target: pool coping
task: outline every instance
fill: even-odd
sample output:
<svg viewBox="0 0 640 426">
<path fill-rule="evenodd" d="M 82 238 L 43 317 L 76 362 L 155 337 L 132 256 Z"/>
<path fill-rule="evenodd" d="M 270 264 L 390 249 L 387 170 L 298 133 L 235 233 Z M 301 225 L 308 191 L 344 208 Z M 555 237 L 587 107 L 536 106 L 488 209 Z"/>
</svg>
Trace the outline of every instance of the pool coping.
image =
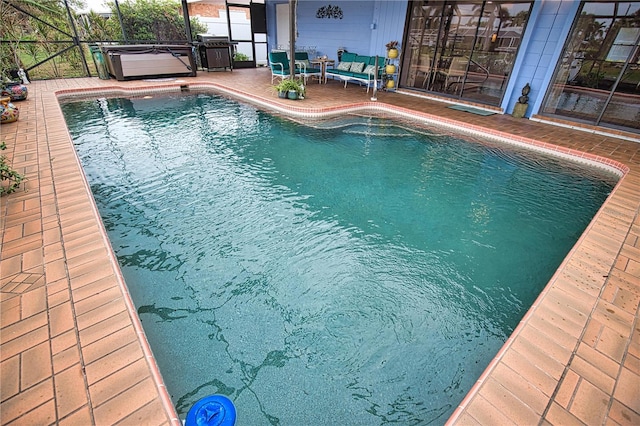
<svg viewBox="0 0 640 426">
<path fill-rule="evenodd" d="M 480 127 L 456 120 L 418 112 L 405 108 L 378 102 L 362 102 L 322 109 L 274 104 L 270 99 L 255 96 L 214 83 L 180 83 L 174 84 L 167 84 L 159 87 L 131 88 L 116 87 L 112 88 L 101 88 L 98 92 L 105 95 L 121 94 L 129 96 L 151 94 L 161 92 L 181 92 L 187 89 L 212 90 L 272 111 L 276 111 L 300 118 L 328 118 L 348 113 L 385 112 L 402 117 L 425 122 L 470 135 L 491 138 L 506 143 L 583 163 L 589 166 L 602 167 L 617 174 L 620 179 L 592 220 L 559 267 L 512 333 L 449 419 L 446 424 L 454 424 L 461 418 L 464 411 L 468 407 L 514 342 L 515 338 L 521 331 L 550 292 L 562 269 L 569 263 L 572 256 L 603 213 L 605 206 L 613 197 L 630 169 L 623 163 L 604 157 L 536 140 L 528 137 L 516 136 L 500 131 Z M 163 397 L 163 402 L 168 405 L 167 409 L 174 409 L 165 387 L 158 366 L 153 362 L 153 374 Z M 133 324 L 141 337 L 144 353 L 153 361 L 153 354 L 138 318 Z M 127 303 L 132 314 L 132 318 L 136 318 L 137 312 L 131 300 L 123 278 L 119 272 L 119 282 L 127 296 Z M 61 90 L 54 93 L 58 99 L 80 93 L 87 96 L 87 90 Z M 610 259 L 613 267 L 614 259 Z"/>
</svg>

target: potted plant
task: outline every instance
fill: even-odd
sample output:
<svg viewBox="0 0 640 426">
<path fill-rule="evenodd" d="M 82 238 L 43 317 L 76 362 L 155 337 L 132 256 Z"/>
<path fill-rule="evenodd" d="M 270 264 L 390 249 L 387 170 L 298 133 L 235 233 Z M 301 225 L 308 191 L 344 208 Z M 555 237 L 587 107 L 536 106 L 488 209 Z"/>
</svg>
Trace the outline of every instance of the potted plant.
<svg viewBox="0 0 640 426">
<path fill-rule="evenodd" d="M 7 182 L 9 186 L 5 187 L 0 185 L 0 195 L 9 194 L 15 192 L 25 178 L 24 176 L 13 169 L 6 156 L 0 154 L 0 182 L 4 183 Z M 0 150 L 6 150 L 6 143 L 3 141 L 0 145 Z"/>
<path fill-rule="evenodd" d="M 305 91 L 303 83 L 300 79 L 292 79 L 288 78 L 286 79 L 282 79 L 278 84 L 274 86 L 280 98 L 299 99 L 304 99 Z"/>
<path fill-rule="evenodd" d="M 3 79 L 0 85 L 0 96 L 4 97 L 9 95 L 11 102 L 16 101 L 25 100 L 28 95 L 28 89 L 26 85 L 21 82 L 17 81 L 13 81 L 8 79 Z M 20 69 L 22 76 L 25 72 Z M 25 80 L 27 78 L 20 76 Z"/>
<path fill-rule="evenodd" d="M 253 61 L 251 60 L 249 56 L 243 53 L 238 52 L 233 54 L 233 68 L 252 68 L 255 66 Z"/>
<path fill-rule="evenodd" d="M 397 58 L 399 54 L 398 49 L 398 41 L 391 41 L 386 44 L 387 52 L 387 57 L 391 59 L 393 59 Z"/>
</svg>

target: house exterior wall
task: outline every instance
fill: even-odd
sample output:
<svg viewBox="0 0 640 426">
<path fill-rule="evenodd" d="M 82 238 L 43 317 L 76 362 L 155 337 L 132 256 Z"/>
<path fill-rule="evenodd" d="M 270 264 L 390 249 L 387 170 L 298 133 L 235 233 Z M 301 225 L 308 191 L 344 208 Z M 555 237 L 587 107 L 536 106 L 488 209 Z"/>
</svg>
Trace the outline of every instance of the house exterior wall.
<svg viewBox="0 0 640 426">
<path fill-rule="evenodd" d="M 400 43 L 402 43 L 407 12 L 408 2 L 404 1 L 389 1 L 379 0 L 374 3 L 373 18 L 372 24 L 375 25 L 371 31 L 369 51 L 369 55 L 377 54 L 383 56 L 387 53 L 385 46 L 389 41 L 396 40 Z"/>
<path fill-rule="evenodd" d="M 369 49 L 371 33 L 369 26 L 373 19 L 373 2 L 347 2 L 337 3 L 343 12 L 343 19 L 327 18 L 317 18 L 316 13 L 319 7 L 327 6 L 328 2 L 306 1 L 298 2 L 299 32 L 298 44 L 306 46 L 322 44 L 323 53 L 330 57 L 336 57 L 337 48 L 343 48 L 349 51 L 360 53 Z M 318 33 L 323 35 L 317 38 Z M 299 30 L 304 27 L 304 31 Z"/>
<path fill-rule="evenodd" d="M 298 38 L 296 45 L 301 46 L 316 46 L 317 54 L 337 59 L 337 49 L 342 48 L 365 55 L 385 55 L 385 44 L 391 40 L 398 40 L 402 45 L 409 1 L 403 0 L 371 0 L 334 2 L 343 10 L 343 19 L 316 19 L 316 10 L 328 3 L 311 0 L 298 0 L 297 17 Z M 556 65 L 560 59 L 564 45 L 581 2 L 574 0 L 535 0 L 522 42 L 505 93 L 501 106 L 506 113 L 511 113 L 521 94 L 522 89 L 528 82 L 531 87 L 527 117 L 538 113 Z M 287 0 L 267 1 L 268 28 L 275 28 L 275 3 L 287 3 Z M 268 40 L 270 49 L 275 46 L 275 31 L 269 30 Z"/>
<path fill-rule="evenodd" d="M 532 12 L 512 73 L 502 106 L 507 113 L 511 113 L 525 84 L 530 83 L 531 91 L 529 95 L 529 106 L 526 117 L 537 114 L 541 106 L 546 90 L 550 83 L 556 65 L 560 59 L 564 45 L 579 7 L 580 2 L 572 0 L 558 0 L 546 1 L 536 0 Z"/>
<path fill-rule="evenodd" d="M 319 8 L 327 6 L 328 2 L 305 0 L 299 0 L 297 6 L 297 23 L 298 33 L 296 45 L 302 47 L 317 46 L 317 55 L 326 55 L 331 58 L 337 59 L 337 50 L 342 48 L 348 51 L 366 55 L 385 55 L 386 50 L 384 46 L 390 40 L 402 40 L 407 4 L 407 0 L 393 1 L 349 1 L 332 4 L 339 6 L 343 13 L 343 19 L 329 18 L 317 18 L 316 14 Z M 275 29 L 276 23 L 275 4 L 289 2 L 285 1 L 279 1 L 267 2 L 268 49 L 274 49 L 276 45 Z"/>
<path fill-rule="evenodd" d="M 188 5 L 189 15 L 198 19 L 202 23 L 207 26 L 207 34 L 221 36 L 228 36 L 228 26 L 226 9 L 226 5 L 223 3 L 189 3 Z"/>
<path fill-rule="evenodd" d="M 224 3 L 188 3 L 188 9 L 190 16 L 194 17 L 200 15 L 205 17 L 216 18 L 226 18 L 226 7 Z"/>
</svg>

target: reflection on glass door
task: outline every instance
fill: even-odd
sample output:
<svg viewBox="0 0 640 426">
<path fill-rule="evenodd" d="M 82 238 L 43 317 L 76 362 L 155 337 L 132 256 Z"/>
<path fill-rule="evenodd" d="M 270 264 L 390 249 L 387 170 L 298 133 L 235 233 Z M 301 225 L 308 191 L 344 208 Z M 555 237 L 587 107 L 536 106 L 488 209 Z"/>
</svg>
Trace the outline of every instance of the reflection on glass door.
<svg viewBox="0 0 640 426">
<path fill-rule="evenodd" d="M 432 1 L 425 0 L 411 2 L 409 30 L 405 39 L 403 70 L 400 86 L 441 93 L 455 97 L 474 100 L 491 105 L 499 105 L 503 95 L 533 2 L 529 1 Z"/>
<path fill-rule="evenodd" d="M 583 3 L 564 49 L 562 59 L 556 68 L 553 81 L 546 95 L 542 110 L 543 115 L 563 117 L 592 124 L 629 129 L 640 129 L 640 54 L 639 50 L 640 34 L 640 2 L 609 1 L 611 2 Z"/>
</svg>

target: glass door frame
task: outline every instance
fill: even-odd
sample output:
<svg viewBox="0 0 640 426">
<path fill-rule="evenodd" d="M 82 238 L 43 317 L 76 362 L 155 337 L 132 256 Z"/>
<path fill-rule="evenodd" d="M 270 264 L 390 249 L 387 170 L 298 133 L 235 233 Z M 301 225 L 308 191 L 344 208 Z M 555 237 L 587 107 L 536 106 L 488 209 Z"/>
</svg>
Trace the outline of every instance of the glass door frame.
<svg viewBox="0 0 640 426">
<path fill-rule="evenodd" d="M 400 88 L 424 91 L 462 100 L 468 100 L 494 106 L 500 106 L 506 94 L 508 84 L 533 6 L 534 0 L 511 0 L 419 1 L 410 1 L 407 11 L 403 48 L 403 63 L 401 69 Z"/>
<path fill-rule="evenodd" d="M 607 99 L 604 107 L 596 120 L 596 125 L 600 125 L 603 119 L 608 107 L 612 100 L 615 95 L 617 89 L 631 63 L 634 58 L 638 58 L 639 54 L 640 46 L 640 31 L 638 31 L 635 42 L 635 47 L 632 48 L 626 60 L 623 65 L 619 74 L 611 89 L 611 91 Z M 637 85 L 637 87 L 640 86 L 640 81 Z"/>
<path fill-rule="evenodd" d="M 615 43 L 622 29 L 627 28 L 639 28 L 634 26 L 618 26 L 626 19 L 634 19 L 632 14 L 619 14 L 619 4 L 636 4 L 640 8 L 640 1 L 631 1 L 610 0 L 599 2 L 582 1 L 578 9 L 570 30 L 541 105 L 540 115 L 553 117 L 598 126 L 626 129 L 636 129 L 640 127 L 628 126 L 624 123 L 634 123 L 634 117 L 627 117 L 621 109 L 610 110 L 617 95 L 629 95 L 618 90 L 627 72 L 631 66 L 640 68 L 640 30 L 636 31 L 635 40 L 631 45 L 619 46 Z M 609 89 L 603 89 L 597 80 L 591 81 L 586 79 L 598 76 L 603 63 L 605 69 L 611 69 L 611 64 L 620 69 Z M 596 33 L 590 33 L 588 28 L 583 28 L 590 17 L 594 20 L 594 25 L 599 23 L 598 19 L 604 22 L 610 20 L 601 40 L 597 39 Z M 598 7 L 611 6 L 615 13 L 603 14 L 588 13 L 588 6 Z M 582 73 L 582 67 L 589 62 L 593 63 L 591 70 L 598 64 L 597 72 Z M 598 46 L 596 54 L 582 47 L 596 41 Z M 622 111 L 626 118 L 617 122 L 607 119 L 606 115 L 619 118 Z M 619 51 L 615 51 L 615 47 L 628 47 L 628 54 Z M 588 107 L 598 102 L 591 115 Z M 636 93 L 640 87 L 640 80 L 636 84 Z M 570 111 L 581 111 L 581 116 Z M 579 90 L 587 91 L 582 95 L 579 94 Z M 594 92 L 590 97 L 589 90 Z M 632 110 L 627 112 L 632 115 Z"/>
<path fill-rule="evenodd" d="M 232 43 L 251 43 L 251 56 L 250 60 L 244 61 L 235 61 L 236 46 L 234 44 L 234 54 L 232 58 L 233 64 L 233 68 L 254 68 L 257 66 L 256 53 L 256 44 L 264 44 L 266 47 L 266 27 L 265 30 L 265 41 L 256 41 L 256 32 L 254 32 L 253 18 L 253 13 L 252 6 L 259 5 L 266 6 L 264 1 L 255 2 L 251 0 L 243 3 L 239 2 L 230 2 L 225 0 L 227 16 L 227 21 L 229 38 Z M 231 16 L 231 9 L 246 9 L 249 16 L 250 30 L 251 39 L 234 39 L 233 34 Z"/>
</svg>

